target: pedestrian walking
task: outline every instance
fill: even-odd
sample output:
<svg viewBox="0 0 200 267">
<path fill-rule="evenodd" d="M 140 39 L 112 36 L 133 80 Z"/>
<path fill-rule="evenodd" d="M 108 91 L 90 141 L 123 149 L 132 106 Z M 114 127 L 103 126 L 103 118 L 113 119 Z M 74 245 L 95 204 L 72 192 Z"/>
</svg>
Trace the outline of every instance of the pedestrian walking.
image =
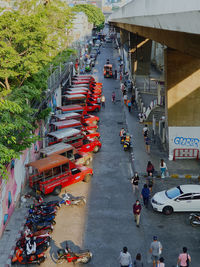
<svg viewBox="0 0 200 267">
<path fill-rule="evenodd" d="M 143 129 L 143 134 L 145 140 L 145 137 L 147 137 L 149 130 L 147 125 L 146 123 Z"/>
<path fill-rule="evenodd" d="M 164 258 L 162 256 L 159 260 L 158 267 L 165 267 Z"/>
<path fill-rule="evenodd" d="M 155 168 L 154 170 L 154 165 L 150 162 L 152 161 L 148 161 L 146 170 L 147 172 L 148 177 L 150 173 L 154 174 Z"/>
<path fill-rule="evenodd" d="M 143 198 L 143 202 L 145 207 L 147 208 L 148 206 L 149 199 L 150 195 L 150 191 L 147 185 L 148 184 L 144 184 L 141 194 L 141 198 Z"/>
<path fill-rule="evenodd" d="M 136 259 L 134 261 L 134 265 L 132 266 L 137 267 L 144 267 L 143 263 L 141 259 L 141 255 L 139 252 L 136 256 Z"/>
<path fill-rule="evenodd" d="M 157 236 L 154 236 L 153 238 L 153 242 L 151 243 L 149 252 L 153 255 L 151 256 L 153 263 L 153 267 L 157 267 L 159 263 L 159 256 L 161 255 L 162 251 L 162 244 L 157 240 Z"/>
<path fill-rule="evenodd" d="M 102 107 L 105 107 L 105 96 L 103 94 L 101 97 L 101 101 Z"/>
<path fill-rule="evenodd" d="M 182 267 L 189 267 L 189 265 L 191 261 L 191 257 L 187 252 L 187 247 L 183 247 L 183 252 L 179 254 L 178 260 L 177 263 L 177 267 L 179 266 Z"/>
<path fill-rule="evenodd" d="M 125 94 L 123 98 L 124 98 L 124 103 L 126 106 L 127 100 L 127 95 Z"/>
<path fill-rule="evenodd" d="M 167 169 L 167 166 L 163 159 L 161 159 L 160 164 L 161 178 L 165 178 Z"/>
<path fill-rule="evenodd" d="M 120 264 L 121 267 L 129 267 L 132 263 L 132 261 L 130 253 L 128 251 L 127 247 L 123 247 L 123 251 L 120 252 L 119 260 Z"/>
<path fill-rule="evenodd" d="M 136 202 L 133 206 L 133 211 L 134 217 L 136 224 L 137 227 L 139 227 L 140 218 L 141 210 L 141 205 L 139 201 L 140 200 L 136 200 Z"/>
<path fill-rule="evenodd" d="M 115 103 L 115 100 L 116 96 L 114 90 L 112 93 L 112 102 Z"/>
<path fill-rule="evenodd" d="M 134 194 L 137 190 L 138 193 L 138 191 L 139 177 L 137 172 L 136 171 L 134 175 L 131 179 L 131 180 L 133 191 Z"/>
<path fill-rule="evenodd" d="M 117 79 L 117 70 L 115 70 L 114 74 L 114 78 Z"/>
<path fill-rule="evenodd" d="M 150 191 L 151 194 L 152 192 L 152 190 L 154 182 L 153 177 L 153 175 L 150 171 L 148 178 L 147 176 L 146 182 Z"/>
<path fill-rule="evenodd" d="M 131 101 L 129 100 L 127 100 L 127 104 L 129 112 L 131 112 Z"/>
<path fill-rule="evenodd" d="M 147 154 L 150 154 L 150 141 L 151 141 L 148 135 L 145 137 L 145 147 Z"/>
<path fill-rule="evenodd" d="M 131 104 L 134 105 L 135 101 L 135 95 L 132 95 L 131 98 Z"/>
<path fill-rule="evenodd" d="M 121 89 L 123 96 L 124 94 L 124 90 L 125 88 L 124 83 L 121 83 Z"/>
</svg>

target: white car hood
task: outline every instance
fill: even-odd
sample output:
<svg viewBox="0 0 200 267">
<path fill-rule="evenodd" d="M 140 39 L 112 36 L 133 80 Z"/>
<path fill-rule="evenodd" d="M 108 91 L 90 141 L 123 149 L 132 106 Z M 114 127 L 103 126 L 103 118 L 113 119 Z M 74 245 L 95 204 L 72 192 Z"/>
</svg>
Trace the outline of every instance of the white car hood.
<svg viewBox="0 0 200 267">
<path fill-rule="evenodd" d="M 159 192 L 154 195 L 152 199 L 153 199 L 159 203 L 162 204 L 164 204 L 170 200 L 166 195 L 166 193 L 165 195 L 166 190 Z"/>
</svg>

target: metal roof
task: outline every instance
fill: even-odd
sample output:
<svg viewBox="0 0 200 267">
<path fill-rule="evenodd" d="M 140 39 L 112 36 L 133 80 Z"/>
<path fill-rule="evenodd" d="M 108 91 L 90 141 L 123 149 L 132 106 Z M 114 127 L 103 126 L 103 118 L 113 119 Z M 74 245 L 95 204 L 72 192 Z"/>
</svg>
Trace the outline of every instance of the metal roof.
<svg viewBox="0 0 200 267">
<path fill-rule="evenodd" d="M 81 114 L 80 113 L 70 112 L 72 113 L 61 114 L 57 114 L 53 116 L 59 120 L 64 120 L 69 119 L 74 117 L 75 118 L 81 118 Z"/>
<path fill-rule="evenodd" d="M 80 132 L 81 134 L 81 131 L 77 129 L 71 128 L 65 128 L 67 129 L 63 129 L 56 131 L 48 133 L 48 136 L 50 136 L 54 137 L 58 139 L 62 139 L 66 137 L 68 137 L 79 134 Z"/>
<path fill-rule="evenodd" d="M 31 162 L 26 166 L 30 166 L 38 170 L 39 173 L 44 172 L 42 171 L 48 170 L 53 168 L 64 164 L 70 161 L 69 160 L 69 159 L 63 156 L 59 155 L 55 154 L 57 155 L 54 155 L 47 157 L 43 159 L 37 160 L 33 162 Z"/>
<path fill-rule="evenodd" d="M 67 88 L 64 90 L 71 91 L 89 91 L 89 88 L 85 87 L 73 87 L 71 88 Z"/>
<path fill-rule="evenodd" d="M 68 94 L 66 94 L 62 96 L 64 97 L 71 100 L 76 99 L 83 99 L 81 98 L 85 99 L 86 97 L 86 95 L 80 94 L 76 94 L 72 95 Z"/>
<path fill-rule="evenodd" d="M 53 154 L 60 154 L 72 149 L 74 149 L 72 145 L 65 143 L 62 142 L 55 144 L 42 149 L 40 149 L 40 153 L 45 154 L 43 155 L 49 156 Z"/>
<path fill-rule="evenodd" d="M 82 125 L 80 121 L 79 120 L 69 119 L 70 120 L 65 120 L 61 121 L 53 122 L 50 124 L 57 126 L 57 127 L 62 126 L 67 126 L 71 125 L 71 127 L 78 125 Z"/>
<path fill-rule="evenodd" d="M 83 107 L 81 105 L 77 105 L 76 104 L 72 105 L 69 105 L 57 107 L 57 109 L 61 110 L 62 112 L 67 111 L 73 111 L 78 110 L 79 111 L 83 111 Z"/>
</svg>

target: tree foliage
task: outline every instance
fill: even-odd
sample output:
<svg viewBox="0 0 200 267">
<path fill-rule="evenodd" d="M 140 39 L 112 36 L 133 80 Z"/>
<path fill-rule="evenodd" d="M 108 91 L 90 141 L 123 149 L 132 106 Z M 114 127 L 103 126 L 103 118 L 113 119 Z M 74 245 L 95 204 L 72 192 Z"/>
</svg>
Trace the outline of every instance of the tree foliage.
<svg viewBox="0 0 200 267">
<path fill-rule="evenodd" d="M 58 58 L 63 59 L 61 55 L 64 54 L 67 47 L 68 31 L 72 26 L 71 22 L 73 17 L 72 11 L 65 3 L 58 0 L 51 1 L 25 0 L 17 0 L 16 3 L 17 8 L 13 10 L 3 12 L 0 17 L 0 113 L 0 177 L 6 178 L 6 166 L 13 158 L 17 158 L 23 150 L 29 147 L 37 138 L 33 135 L 36 128 L 36 117 L 33 115 L 37 112 L 34 108 L 36 102 L 41 102 L 46 94 L 42 93 L 47 89 L 47 80 L 49 73 L 49 65 L 53 62 L 57 62 Z M 48 108 L 41 117 L 43 118 L 49 111 Z"/>
<path fill-rule="evenodd" d="M 80 4 L 73 7 L 72 10 L 76 12 L 83 12 L 87 15 L 88 19 L 89 22 L 94 24 L 94 25 L 98 27 L 104 24 L 105 18 L 100 8 L 97 7 L 93 5 L 87 4 Z"/>
</svg>

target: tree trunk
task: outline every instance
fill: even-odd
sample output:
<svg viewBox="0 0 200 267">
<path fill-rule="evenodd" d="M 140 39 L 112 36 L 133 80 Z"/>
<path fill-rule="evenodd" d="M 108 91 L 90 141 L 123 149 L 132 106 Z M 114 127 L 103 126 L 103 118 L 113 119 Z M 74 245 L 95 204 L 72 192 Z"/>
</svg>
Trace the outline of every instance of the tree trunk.
<svg viewBox="0 0 200 267">
<path fill-rule="evenodd" d="M 8 81 L 8 77 L 6 77 L 5 80 L 6 89 L 9 90 L 10 90 L 10 85 Z"/>
</svg>

